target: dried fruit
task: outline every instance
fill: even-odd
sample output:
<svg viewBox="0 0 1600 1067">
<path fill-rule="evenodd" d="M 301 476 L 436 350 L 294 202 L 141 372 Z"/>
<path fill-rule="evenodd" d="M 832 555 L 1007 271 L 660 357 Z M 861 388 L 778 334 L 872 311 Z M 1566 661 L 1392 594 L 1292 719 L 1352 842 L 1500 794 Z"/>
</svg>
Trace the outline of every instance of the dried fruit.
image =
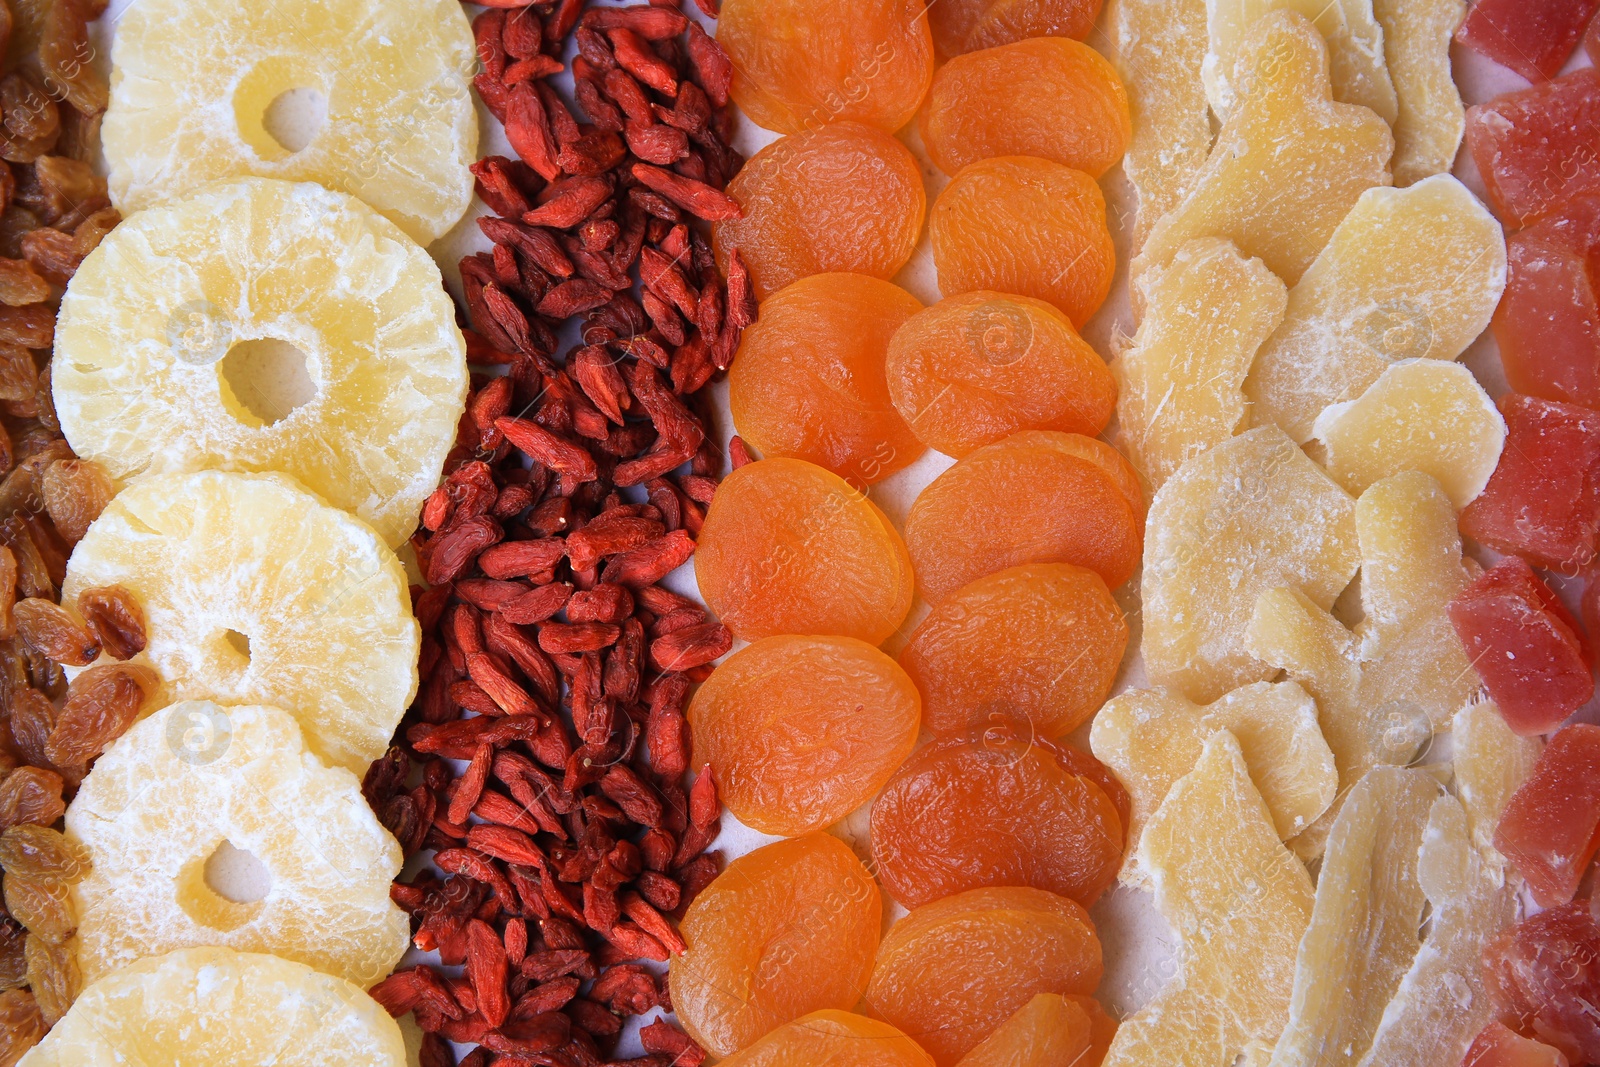
<svg viewBox="0 0 1600 1067">
<path fill-rule="evenodd" d="M 886 654 L 853 638 L 783 636 L 760 640 L 727 659 L 696 693 L 688 713 L 697 763 L 709 762 L 719 787 L 719 796 L 740 821 L 765 833 L 792 836 L 831 825 L 871 799 L 912 751 L 920 723 L 921 702 L 911 679 Z"/>
<path fill-rule="evenodd" d="M 116 493 L 115 485 L 100 465 L 89 460 L 56 460 L 42 470 L 39 480 L 39 490 L 52 523 L 69 544 L 76 544 Z M 56 395 L 52 388 L 52 399 Z"/>
<path fill-rule="evenodd" d="M 73 935 L 76 925 L 76 916 L 71 897 L 71 888 L 65 880 L 54 877 L 28 877 L 7 872 L 3 882 L 5 908 L 9 915 L 28 930 L 31 935 L 52 943 L 62 943 Z"/>
<path fill-rule="evenodd" d="M 845 1011 L 827 1009 L 811 1013 L 777 1028 L 722 1062 L 732 1067 L 804 1067 L 821 1062 L 851 1067 L 932 1067 L 933 1061 L 916 1042 L 887 1024 Z"/>
<path fill-rule="evenodd" d="M 45 1036 L 46 1029 L 33 994 L 24 990 L 12 990 L 0 994 L 0 1063 L 13 1065 Z"/>
<path fill-rule="evenodd" d="M 905 323 L 923 309 L 921 303 L 899 287 L 861 274 L 819 274 L 794 282 L 761 302 L 759 320 L 747 329 L 729 376 L 729 405 L 739 434 L 765 456 L 781 456 L 811 461 L 858 485 L 876 482 L 912 463 L 924 450 L 891 401 L 885 363 L 892 336 Z"/>
<path fill-rule="evenodd" d="M 685 1029 L 713 1055 L 728 1056 L 780 1026 L 817 1010 L 853 1008 L 867 985 L 880 930 L 881 900 L 872 878 L 847 846 L 826 834 L 815 833 L 762 847 L 735 860 L 692 904 L 680 927 L 687 947 L 675 956 L 669 972 L 671 1003 Z"/>
<path fill-rule="evenodd" d="M 959 1061 L 965 1067 L 1049 1067 L 1095 1061 L 1091 1052 L 1094 1025 L 1089 1014 L 1075 999 L 1052 993 L 1037 994 Z"/>
<path fill-rule="evenodd" d="M 1600 406 L 1600 307 L 1590 263 L 1600 257 L 1600 196 L 1590 195 L 1576 198 L 1508 239 L 1509 274 L 1504 298 L 1494 316 L 1494 331 L 1506 377 L 1515 392 L 1592 407 Z"/>
<path fill-rule="evenodd" d="M 74 885 L 88 874 L 92 859 L 81 844 L 48 827 L 28 824 L 7 828 L 0 836 L 0 866 L 7 874 L 36 879 L 52 879 Z"/>
<path fill-rule="evenodd" d="M 478 127 L 466 81 L 475 68 L 472 34 L 460 6 L 447 0 L 432 0 L 405 13 L 378 0 L 366 0 L 332 19 L 315 3 L 261 10 L 206 5 L 188 0 L 160 0 L 119 21 L 113 56 L 116 75 L 103 132 L 116 202 L 133 212 L 189 194 L 212 180 L 250 175 L 317 183 L 369 203 L 423 245 L 454 227 L 470 203 L 473 185 L 465 167 L 476 158 Z M 281 95 L 296 90 L 313 90 L 322 107 L 319 125 L 297 131 L 279 124 L 274 107 Z M 211 42 L 203 51 L 188 46 L 197 39 Z"/>
<path fill-rule="evenodd" d="M 1038 37 L 1066 37 L 1084 41 L 1092 31 L 1102 6 L 1102 0 L 946 0 L 927 8 L 935 44 L 940 55 L 946 57 Z"/>
<path fill-rule="evenodd" d="M 28 983 L 38 1005 L 42 1019 L 47 1026 L 54 1026 L 68 1011 L 83 987 L 83 981 L 75 955 L 75 946 L 71 944 L 57 944 L 30 934 L 26 943 L 27 973 Z"/>
<path fill-rule="evenodd" d="M 1518 1034 L 1497 1020 L 1492 1022 L 1477 1035 L 1462 1062 L 1462 1067 L 1567 1067 L 1568 1062 L 1565 1056 L 1553 1047 Z"/>
<path fill-rule="evenodd" d="M 1488 946 L 1484 962 L 1491 977 L 1491 987 L 1502 1000 L 1511 1017 L 1574 1052 L 1581 1061 L 1600 1056 L 1600 1028 L 1587 1009 L 1600 987 L 1600 966 L 1596 966 L 1600 943 L 1600 929 L 1589 900 L 1579 900 L 1538 913 L 1519 922 Z"/>
<path fill-rule="evenodd" d="M 1458 42 L 1515 71 L 1534 83 L 1550 80 L 1560 71 L 1574 50 L 1600 4 L 1593 0 L 1476 0 L 1454 37 Z"/>
<path fill-rule="evenodd" d="M 77 596 L 76 607 L 106 655 L 116 660 L 127 660 L 144 650 L 147 643 L 146 624 L 142 607 L 128 590 L 120 586 L 82 589 Z"/>
<path fill-rule="evenodd" d="M 383 752 L 415 690 L 418 635 L 401 566 L 369 526 L 322 503 L 282 475 L 202 473 L 146 478 L 119 494 L 73 553 L 62 593 L 69 602 L 86 588 L 123 585 L 142 606 L 148 621 L 148 647 L 130 662 L 153 669 L 163 683 L 155 707 L 183 699 L 216 699 L 232 703 L 271 702 L 299 717 L 311 750 L 330 763 L 361 771 Z"/>
<path fill-rule="evenodd" d="M 1600 191 L 1600 158 L 1586 133 L 1600 117 L 1600 73 L 1588 68 L 1548 83 L 1498 97 L 1468 109 L 1466 141 L 1496 211 L 1509 227 L 1518 228 L 1561 208 L 1569 200 Z"/>
<path fill-rule="evenodd" d="M 353 512 L 373 525 L 392 547 L 408 538 L 455 437 L 467 383 L 463 343 L 436 264 L 387 222 L 352 198 L 308 185 L 249 178 L 207 190 L 177 206 L 146 212 L 115 230 L 77 274 L 63 303 L 53 374 L 54 395 L 64 433 L 80 455 L 99 461 L 115 479 L 143 472 L 173 474 L 206 468 L 290 473 L 331 504 Z M 254 295 L 242 311 L 236 294 L 242 287 Z M 162 287 L 130 279 L 183 279 Z M 286 258 L 297 265 L 291 273 L 279 269 Z"/>
<path fill-rule="evenodd" d="M 0 779 L 0 829 L 27 824 L 50 826 L 60 819 L 65 809 L 62 798 L 63 780 L 57 772 L 37 767 L 23 766 L 10 772 Z"/>
<path fill-rule="evenodd" d="M 31 596 L 17 602 L 13 609 L 19 636 L 36 652 L 60 664 L 81 667 L 92 663 L 100 653 L 100 646 L 81 619 L 75 613 L 51 600 Z"/>
<path fill-rule="evenodd" d="M 1101 946 L 1087 912 L 1071 900 L 1039 889 L 1003 887 L 969 890 L 917 908 L 894 924 L 882 941 L 864 999 L 867 1010 L 906 1033 L 915 1034 L 940 1067 L 951 1067 L 1039 993 L 1088 994 L 1098 985 L 1102 971 Z"/>
<path fill-rule="evenodd" d="M 1571 902 L 1600 842 L 1600 792 L 1600 727 L 1578 723 L 1560 729 L 1550 738 L 1528 776 L 1506 805 L 1494 834 L 1494 845 L 1526 880 L 1535 900 L 1544 908 Z"/>
<path fill-rule="evenodd" d="M 46 751 L 52 764 L 61 767 L 84 765 L 126 732 L 143 710 L 150 694 L 159 688 L 159 679 L 148 668 L 127 664 L 111 664 L 89 668 L 71 679 L 65 701 L 47 742 Z"/>
<path fill-rule="evenodd" d="M 1455 791 L 1467 811 L 1474 845 L 1484 855 L 1497 856 L 1493 838 L 1506 807 L 1516 792 L 1532 773 L 1544 744 L 1539 737 L 1520 737 L 1512 731 L 1491 701 L 1477 701 L 1464 707 L 1454 715 L 1452 730 Z"/>
<path fill-rule="evenodd" d="M 1374 13 L 1382 29 L 1387 67 L 1397 94 L 1398 114 L 1392 125 L 1396 144 L 1392 166 L 1395 185 L 1403 188 L 1436 174 L 1449 172 L 1458 153 L 1465 129 L 1465 109 L 1454 79 L 1450 49 L 1452 38 L 1465 13 L 1467 0 L 1373 0 Z"/>
</svg>

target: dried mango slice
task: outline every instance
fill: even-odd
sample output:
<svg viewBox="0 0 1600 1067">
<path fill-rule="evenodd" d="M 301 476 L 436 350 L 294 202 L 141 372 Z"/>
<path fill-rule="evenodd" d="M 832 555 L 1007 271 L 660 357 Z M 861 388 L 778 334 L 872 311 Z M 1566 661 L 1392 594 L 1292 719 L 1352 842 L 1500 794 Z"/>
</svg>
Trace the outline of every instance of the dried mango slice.
<svg viewBox="0 0 1600 1067">
<path fill-rule="evenodd" d="M 1311 923 L 1299 947 L 1290 1020 L 1274 1052 L 1270 1067 L 1323 1067 L 1337 1063 L 1352 1063 L 1366 1051 L 1386 1006 L 1418 952 L 1425 899 L 1416 871 L 1423 830 L 1440 786 L 1426 770 L 1382 767 L 1370 771 L 1353 787 L 1334 822 L 1320 870 Z"/>
<path fill-rule="evenodd" d="M 1166 266 L 1186 242 L 1201 236 L 1228 236 L 1246 256 L 1260 257 L 1284 282 L 1295 285 L 1365 190 L 1390 183 L 1388 164 L 1395 144 L 1387 123 L 1369 109 L 1332 101 L 1326 47 L 1313 25 L 1295 12 L 1277 11 L 1261 19 L 1247 53 L 1273 59 L 1258 64 L 1239 104 L 1222 129 L 1210 156 L 1180 203 L 1154 227 L 1131 271 L 1136 283 L 1153 267 Z"/>
<path fill-rule="evenodd" d="M 1395 184 L 1403 187 L 1451 169 L 1465 133 L 1465 108 L 1453 76 L 1450 52 L 1451 39 L 1466 13 L 1467 0 L 1372 0 L 1373 11 L 1383 30 L 1384 51 L 1398 101 L 1398 116 L 1392 124 L 1396 145 L 1392 166 Z"/>
<path fill-rule="evenodd" d="M 1498 854 L 1493 845 L 1493 837 L 1501 816 L 1510 799 L 1530 775 L 1543 747 L 1539 737 L 1520 737 L 1511 730 L 1493 702 L 1480 701 L 1462 708 L 1454 717 L 1452 731 L 1454 749 L 1455 791 L 1467 811 L 1476 847 L 1490 856 Z"/>
<path fill-rule="evenodd" d="M 1333 802 L 1338 782 L 1335 761 L 1318 725 L 1316 703 L 1296 682 L 1262 683 L 1245 686 L 1201 708 L 1178 693 L 1162 689 L 1129 691 L 1108 702 L 1094 718 L 1090 739 L 1093 754 L 1111 768 L 1130 795 L 1129 853 L 1120 876 L 1126 884 L 1145 883 L 1148 874 L 1137 867 L 1137 846 L 1144 824 L 1155 813 L 1175 782 L 1193 769 L 1210 734 L 1225 729 L 1234 735 L 1281 839 L 1289 840 L 1309 826 Z"/>
<path fill-rule="evenodd" d="M 1393 364 L 1356 400 L 1330 406 L 1317 418 L 1313 434 L 1325 446 L 1327 471 L 1350 493 L 1359 494 L 1376 482 L 1404 471 L 1420 471 L 1431 475 L 1459 509 L 1480 495 L 1496 468 L 1506 436 L 1506 424 L 1489 395 L 1467 367 L 1461 364 L 1420 358 Z"/>
<path fill-rule="evenodd" d="M 1121 1024 L 1102 1067 L 1168 1067 L 1172 1064 L 1231 1064 L 1243 1053 L 1247 1062 L 1262 1063 L 1288 1019 L 1296 948 L 1310 921 L 1314 893 L 1304 866 L 1280 843 L 1267 806 L 1251 781 L 1238 742 L 1225 730 L 1210 737 L 1194 770 L 1178 781 L 1147 826 L 1140 843 L 1140 863 L 1152 872 L 1156 906 L 1180 938 L 1179 975 L 1148 1004 Z"/>
<path fill-rule="evenodd" d="M 1365 617 L 1352 633 L 1302 592 L 1282 587 L 1264 594 L 1255 606 L 1248 633 L 1249 650 L 1275 668 L 1282 668 L 1316 698 L 1323 732 L 1339 767 L 1341 789 L 1348 789 L 1375 765 L 1408 763 L 1422 744 L 1471 698 L 1477 683 L 1467 655 L 1446 614 L 1447 605 L 1470 580 L 1450 500 L 1428 475 L 1410 471 L 1374 485 L 1359 499 L 1354 512 L 1362 562 L 1361 594 Z M 1295 845 L 1301 855 L 1315 854 L 1337 809 L 1335 805 L 1307 840 Z"/>
<path fill-rule="evenodd" d="M 1386 66 L 1383 29 L 1375 18 L 1373 0 L 1208 0 L 1208 50 L 1202 71 L 1209 101 L 1217 115 L 1225 119 L 1236 107 L 1242 88 L 1246 93 L 1251 70 L 1240 71 L 1241 64 L 1250 64 L 1257 70 L 1273 62 L 1273 54 L 1251 48 L 1250 33 L 1270 11 L 1293 11 L 1309 19 L 1328 43 L 1333 98 L 1343 103 L 1366 106 L 1392 125 L 1399 113 L 1396 90 Z"/>
<path fill-rule="evenodd" d="M 1124 170 L 1138 197 L 1138 211 L 1132 245 L 1136 254 L 1156 224 L 1179 204 L 1211 152 L 1213 136 L 1201 72 L 1207 44 L 1205 0 L 1116 0 L 1112 21 L 1114 38 L 1113 58 L 1127 87 L 1134 131 L 1124 161 Z"/>
<path fill-rule="evenodd" d="M 1274 421 L 1299 443 L 1310 439 L 1317 416 L 1330 404 L 1356 399 L 1394 361 L 1409 358 L 1456 359 L 1488 326 L 1506 284 L 1506 248 L 1501 226 L 1457 179 L 1443 174 L 1401 190 L 1382 188 L 1366 190 L 1290 294 L 1286 320 L 1259 353 L 1245 388 L 1253 404 L 1256 424 Z"/>
<path fill-rule="evenodd" d="M 1258 596 L 1280 586 L 1295 586 L 1326 611 L 1354 576 L 1358 564 L 1354 501 L 1277 428 L 1265 426 L 1230 439 L 1181 467 L 1156 495 L 1150 509 L 1144 556 L 1142 653 L 1152 683 L 1177 689 L 1195 701 L 1208 702 L 1239 686 L 1273 678 L 1277 668 L 1260 660 L 1246 647 L 1246 633 Z"/>
<path fill-rule="evenodd" d="M 1202 238 L 1181 247 L 1171 264 L 1150 278 L 1145 315 L 1129 349 L 1110 365 L 1119 385 L 1117 407 L 1124 449 L 1153 489 L 1158 489 L 1183 463 L 1233 435 L 1246 417 L 1243 385 L 1257 351 L 1283 320 L 1287 302 L 1287 288 L 1260 260 L 1244 258 L 1227 239 Z"/>
</svg>

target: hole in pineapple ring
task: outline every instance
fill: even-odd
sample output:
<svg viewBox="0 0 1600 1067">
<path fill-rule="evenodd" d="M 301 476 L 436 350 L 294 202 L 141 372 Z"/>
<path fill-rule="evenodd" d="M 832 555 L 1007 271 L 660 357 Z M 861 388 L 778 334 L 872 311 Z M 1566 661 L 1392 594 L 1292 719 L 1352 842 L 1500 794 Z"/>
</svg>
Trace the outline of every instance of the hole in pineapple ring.
<svg viewBox="0 0 1600 1067">
<path fill-rule="evenodd" d="M 224 632 L 224 641 L 248 664 L 251 657 L 250 641 L 247 635 L 231 629 Z"/>
<path fill-rule="evenodd" d="M 251 921 L 261 909 L 261 902 L 271 890 L 272 879 L 265 865 L 249 851 L 240 849 L 224 838 L 209 854 L 197 856 L 184 865 L 178 877 L 177 896 L 181 908 L 196 923 L 214 930 L 231 931 Z"/>
<path fill-rule="evenodd" d="M 234 117 L 240 138 L 259 160 L 268 163 L 283 163 L 305 148 L 315 139 L 327 122 L 328 102 L 323 78 L 309 65 L 290 56 L 278 55 L 265 58 L 239 80 L 233 92 Z"/>
<path fill-rule="evenodd" d="M 316 397 L 316 387 L 308 372 L 306 354 L 291 343 L 274 337 L 239 341 L 231 347 L 220 363 L 221 382 L 224 387 L 224 401 L 241 421 L 254 426 L 271 426 Z"/>
<path fill-rule="evenodd" d="M 289 154 L 298 153 L 311 144 L 326 123 L 328 108 L 327 98 L 320 90 L 313 88 L 293 88 L 278 94 L 267 107 L 262 117 L 262 125 L 269 136 Z"/>
</svg>

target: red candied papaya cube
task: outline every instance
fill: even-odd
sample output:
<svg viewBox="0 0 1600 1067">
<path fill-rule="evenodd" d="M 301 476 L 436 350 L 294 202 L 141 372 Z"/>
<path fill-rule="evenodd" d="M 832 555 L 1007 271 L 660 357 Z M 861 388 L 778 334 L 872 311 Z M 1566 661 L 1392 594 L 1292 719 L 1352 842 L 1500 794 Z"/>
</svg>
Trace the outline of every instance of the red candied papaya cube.
<svg viewBox="0 0 1600 1067">
<path fill-rule="evenodd" d="M 1587 649 L 1580 637 L 1578 624 L 1523 559 L 1512 555 L 1465 587 L 1448 606 L 1449 616 L 1485 686 L 1510 728 L 1519 735 L 1543 734 L 1555 728 L 1594 694 L 1594 684 Z"/>
<path fill-rule="evenodd" d="M 1559 1050 L 1543 1043 L 1520 1035 L 1496 1019 L 1482 1030 L 1472 1044 L 1462 1062 L 1462 1067 L 1568 1067 L 1569 1061 Z"/>
<path fill-rule="evenodd" d="M 1600 549 L 1600 411 L 1518 394 L 1507 394 L 1499 404 L 1508 432 L 1498 465 L 1483 492 L 1464 509 L 1460 518 L 1461 530 L 1470 537 L 1501 552 L 1518 554 L 1541 566 L 1571 574 L 1589 563 Z"/>
<path fill-rule="evenodd" d="M 1592 20 L 1585 38 L 1584 48 L 1592 62 L 1600 66 L 1600 18 Z"/>
<path fill-rule="evenodd" d="M 1600 6 L 1600 0 L 1477 0 L 1456 33 L 1456 41 L 1535 82 L 1547 81 L 1559 72 L 1577 45 L 1594 13 Z"/>
<path fill-rule="evenodd" d="M 1508 272 L 1506 290 L 1492 322 L 1508 381 L 1516 392 L 1600 409 L 1600 306 L 1595 283 L 1600 276 L 1600 195 L 1579 197 L 1525 229 L 1510 236 L 1507 242 Z"/>
<path fill-rule="evenodd" d="M 1600 130 L 1600 74 L 1591 68 L 1518 92 L 1504 95 L 1468 110 L 1466 137 L 1468 146 L 1481 174 L 1494 207 L 1504 221 L 1516 227 L 1524 226 L 1578 196 L 1600 191 L 1600 148 L 1595 131 Z"/>
<path fill-rule="evenodd" d="M 1539 757 L 1532 772 L 1508 802 L 1495 831 L 1494 846 L 1510 860 L 1525 879 L 1536 901 L 1545 908 L 1570 901 L 1600 843 L 1600 726 L 1574 724 L 1556 733 Z"/>
<path fill-rule="evenodd" d="M 1600 1016 L 1593 1005 L 1600 1004 L 1600 930 L 1587 899 L 1582 899 L 1541 912 L 1516 924 L 1489 946 L 1484 955 L 1485 972 L 1520 1030 L 1531 1030 L 1548 1042 L 1562 1047 L 1579 1062 L 1600 1063 Z"/>
</svg>

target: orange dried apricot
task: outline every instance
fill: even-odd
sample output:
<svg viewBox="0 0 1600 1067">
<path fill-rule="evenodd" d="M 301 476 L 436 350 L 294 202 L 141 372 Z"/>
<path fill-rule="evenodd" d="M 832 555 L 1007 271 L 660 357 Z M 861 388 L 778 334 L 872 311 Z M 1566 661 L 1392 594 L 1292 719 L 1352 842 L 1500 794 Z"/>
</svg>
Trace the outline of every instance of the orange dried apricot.
<svg viewBox="0 0 1600 1067">
<path fill-rule="evenodd" d="M 1093 1026 L 1087 1011 L 1076 1001 L 1055 993 L 1042 993 L 1036 995 L 959 1061 L 959 1067 L 1075 1067 L 1086 1058 L 1092 1044 Z"/>
<path fill-rule="evenodd" d="M 1053 161 L 1026 156 L 1002 156 L 974 162 L 957 173 L 935 202 L 930 215 L 930 231 L 939 287 L 947 295 L 983 289 L 1014 293 L 1050 301 L 1079 328 L 1095 314 L 1109 293 L 1115 268 L 1115 250 L 1107 223 L 1105 199 L 1092 176 Z M 820 232 L 805 221 L 808 232 Z"/>
<path fill-rule="evenodd" d="M 1012 886 L 971 890 L 916 908 L 896 923 L 882 941 L 864 999 L 867 1010 L 919 1042 L 941 1067 L 951 1067 L 1039 993 L 1090 994 L 1099 982 L 1103 968 L 1100 940 L 1086 911 L 1074 901 L 1040 889 Z"/>
<path fill-rule="evenodd" d="M 670 998 L 683 1029 L 715 1057 L 728 1056 L 780 1026 L 820 1009 L 849 1009 L 858 1002 L 870 977 L 881 928 L 882 899 L 869 873 L 844 842 L 821 832 L 770 844 L 736 859 L 693 901 L 679 928 L 688 947 L 672 959 L 669 975 Z"/>
<path fill-rule="evenodd" d="M 998 156 L 1029 155 L 1051 160 L 1099 178 L 1122 158 L 1132 134 L 1128 95 L 1114 67 L 1094 49 L 1078 41 L 1059 37 L 1039 37 L 960 55 L 937 71 L 917 124 L 931 159 L 942 171 L 953 174 L 973 162 Z"/>
<path fill-rule="evenodd" d="M 920 625 L 900 655 L 900 663 L 922 695 L 924 724 L 939 735 L 962 734 L 998 719 L 1027 724 L 1046 737 L 1059 737 L 1074 730 L 1098 710 L 1109 695 L 1128 641 L 1127 623 L 1098 573 L 1068 564 L 1040 563 L 1013 568 L 977 580 L 944 599 Z"/>
<path fill-rule="evenodd" d="M 879 644 L 897 629 L 910 609 L 915 588 L 907 549 L 887 517 L 870 500 L 833 473 L 801 460 L 778 458 L 751 463 L 733 472 L 721 483 L 706 516 L 693 562 L 702 598 L 735 635 L 748 641 L 783 634 L 833 634 Z"/>
<path fill-rule="evenodd" d="M 1092 30 L 1104 0 L 937 0 L 927 8 L 935 45 L 940 56 L 951 57 L 977 49 L 989 48 L 1029 38 L 1050 36 L 1084 40 Z"/>
<path fill-rule="evenodd" d="M 767 834 L 796 835 L 837 822 L 874 796 L 913 749 L 919 730 L 921 699 L 906 671 L 878 649 L 854 638 L 779 636 L 758 641 L 734 654 L 698 689 L 688 713 L 696 765 L 711 764 L 721 800 L 742 822 Z"/>
<path fill-rule="evenodd" d="M 832 1067 L 935 1067 L 930 1056 L 915 1042 L 886 1023 L 848 1012 L 822 1009 L 778 1028 L 748 1047 L 721 1062 L 720 1067 L 815 1067 L 820 1063 Z"/>
<path fill-rule="evenodd" d="M 925 449 L 891 402 L 885 367 L 887 349 L 897 330 L 923 308 L 918 299 L 891 283 L 860 274 L 832 273 L 812 276 L 790 284 L 761 303 L 757 322 L 747 329 L 729 374 L 729 401 L 737 432 L 763 455 L 805 459 L 859 484 L 876 482 L 913 462 Z"/>
<path fill-rule="evenodd" d="M 971 453 L 928 485 L 915 502 L 905 523 L 906 540 L 923 596 L 932 604 L 986 574 L 1029 563 L 1052 562 L 1070 563 L 1097 571 L 1111 589 L 1119 587 L 1132 575 L 1142 553 L 1144 502 L 1135 471 L 1112 447 L 1090 437 L 1049 431 L 1024 431 Z"/>
<path fill-rule="evenodd" d="M 805 0 L 725 0 L 715 34 L 733 66 L 731 95 L 748 117 L 758 125 L 789 135 L 838 120 L 862 122 L 892 133 L 907 124 L 921 102 L 934 70 L 933 44 L 922 0 L 854 0 L 848 3 L 816 3 Z"/>
<path fill-rule="evenodd" d="M 763 299 L 802 277 L 826 272 L 854 272 L 884 279 L 892 277 L 908 261 L 917 244 L 926 210 L 926 196 L 918 161 L 902 143 L 882 131 L 853 122 L 840 122 L 777 140 L 754 155 L 725 190 L 743 207 L 743 217 L 716 223 L 713 228 L 714 250 L 725 272 L 730 251 L 737 247 L 746 263 L 757 297 Z"/>
<path fill-rule="evenodd" d="M 916 436 L 929 446 L 957 458 L 1020 430 L 1045 429 L 1095 436 L 1103 430 L 1116 407 L 1116 382 L 1103 360 L 1060 311 L 1045 301 L 984 290 L 946 298 L 910 318 L 889 344 L 886 369 L 889 393 L 896 408 Z"/>
<path fill-rule="evenodd" d="M 953 893 L 986 886 L 1025 885 L 1058 893 L 1089 906 L 1115 878 L 1122 859 L 1129 797 L 1099 761 L 1077 749 L 1018 734 L 1001 722 L 978 734 L 940 740 L 918 751 L 896 772 L 874 804 L 870 819 L 872 851 L 882 885 L 900 903 L 913 908 Z"/>
</svg>

